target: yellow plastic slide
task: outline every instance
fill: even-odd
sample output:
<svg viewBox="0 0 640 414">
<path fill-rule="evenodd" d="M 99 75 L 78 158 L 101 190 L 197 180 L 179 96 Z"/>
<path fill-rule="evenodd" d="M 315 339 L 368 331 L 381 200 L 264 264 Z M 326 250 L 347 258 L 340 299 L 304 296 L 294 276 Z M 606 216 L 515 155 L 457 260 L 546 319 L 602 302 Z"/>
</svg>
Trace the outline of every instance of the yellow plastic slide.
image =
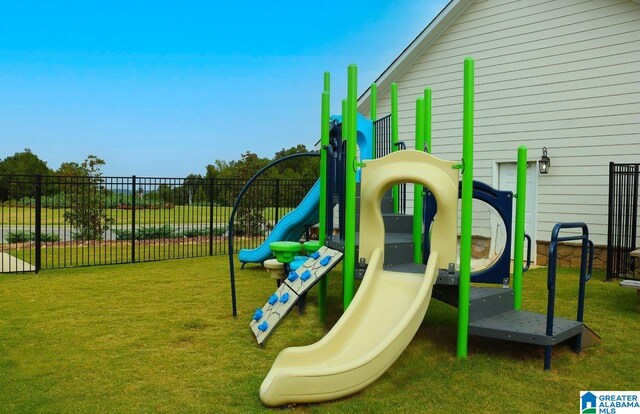
<svg viewBox="0 0 640 414">
<path fill-rule="evenodd" d="M 368 263 L 364 279 L 349 307 L 329 333 L 317 343 L 302 347 L 287 348 L 279 354 L 260 388 L 260 398 L 265 405 L 272 406 L 294 403 L 328 401 L 349 395 L 362 389 L 380 377 L 404 351 L 417 331 L 427 311 L 438 268 L 446 268 L 447 264 L 455 260 L 458 187 L 457 171 L 452 168 L 453 163 L 441 160 L 421 152 L 408 150 L 396 152 L 377 160 L 367 161 L 367 167 L 363 169 L 361 199 L 361 229 L 367 229 L 366 237 L 361 233 L 360 254 Z M 384 244 L 384 225 L 380 211 L 380 200 L 385 190 L 397 182 L 417 182 L 427 186 L 437 199 L 439 211 L 432 227 L 432 250 L 424 275 L 383 270 Z"/>
<path fill-rule="evenodd" d="M 290 403 L 327 401 L 349 395 L 362 389 L 380 377 L 399 356 L 408 345 L 417 331 L 425 315 L 429 303 L 436 274 L 437 253 L 431 255 L 424 278 L 415 274 L 393 273 L 382 270 L 382 249 L 376 249 L 356 298 L 330 332 L 320 341 L 309 346 L 286 349 L 279 354 L 260 389 L 260 398 L 265 405 L 274 406 Z"/>
</svg>

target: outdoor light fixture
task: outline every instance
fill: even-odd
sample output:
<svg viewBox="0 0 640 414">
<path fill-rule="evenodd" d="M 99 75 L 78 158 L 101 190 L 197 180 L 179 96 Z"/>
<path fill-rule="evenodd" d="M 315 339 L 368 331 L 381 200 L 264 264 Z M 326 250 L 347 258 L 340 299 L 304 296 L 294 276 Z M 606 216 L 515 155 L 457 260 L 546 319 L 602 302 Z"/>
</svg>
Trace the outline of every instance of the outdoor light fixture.
<svg viewBox="0 0 640 414">
<path fill-rule="evenodd" d="M 547 155 L 547 148 L 543 146 L 542 151 L 542 156 L 540 160 L 539 161 L 539 170 L 540 174 L 546 174 L 549 172 L 550 164 L 550 159 Z"/>
</svg>

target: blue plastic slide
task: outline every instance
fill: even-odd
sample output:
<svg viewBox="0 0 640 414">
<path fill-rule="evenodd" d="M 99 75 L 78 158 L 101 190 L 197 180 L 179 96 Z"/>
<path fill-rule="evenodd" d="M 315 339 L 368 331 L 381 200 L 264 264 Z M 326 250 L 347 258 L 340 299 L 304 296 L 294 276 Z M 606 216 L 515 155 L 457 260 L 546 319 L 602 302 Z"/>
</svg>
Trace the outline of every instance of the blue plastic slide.
<svg viewBox="0 0 640 414">
<path fill-rule="evenodd" d="M 254 249 L 242 249 L 239 253 L 238 258 L 241 263 L 261 263 L 269 258 L 273 257 L 270 247 L 270 243 L 277 241 L 298 241 L 303 234 L 306 226 L 317 224 L 319 219 L 320 180 L 318 180 L 300 203 L 295 209 L 284 216 L 276 225 L 263 244 Z"/>
</svg>

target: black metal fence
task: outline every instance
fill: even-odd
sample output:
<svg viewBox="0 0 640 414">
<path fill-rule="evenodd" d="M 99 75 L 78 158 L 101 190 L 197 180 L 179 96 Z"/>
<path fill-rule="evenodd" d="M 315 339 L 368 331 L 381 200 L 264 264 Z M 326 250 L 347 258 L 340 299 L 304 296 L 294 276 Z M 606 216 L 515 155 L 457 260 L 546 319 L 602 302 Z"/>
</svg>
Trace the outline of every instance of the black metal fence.
<svg viewBox="0 0 640 414">
<path fill-rule="evenodd" d="M 634 279 L 640 279 L 640 273 L 637 268 L 636 260 L 628 254 L 637 248 L 638 210 L 638 193 L 640 182 L 640 164 L 620 164 L 610 163 L 609 170 L 608 232 L 607 251 L 607 279 L 617 278 Z"/>
<path fill-rule="evenodd" d="M 127 263 L 227 254 L 226 236 L 231 207 L 246 180 L 234 179 L 128 177 L 44 176 L 13 176 L 0 176 L 0 228 L 1 272 L 28 272 L 43 269 Z M 237 249 L 258 247 L 282 216 L 297 206 L 313 184 L 314 180 L 288 180 L 267 179 L 258 181 L 244 198 L 235 221 Z"/>
<path fill-rule="evenodd" d="M 374 121 L 374 137 L 376 145 L 375 146 L 375 158 L 381 158 L 393 152 L 392 133 L 391 114 Z M 398 212 L 405 215 L 407 208 L 407 188 L 406 183 L 398 184 Z M 407 148 L 404 142 L 399 142 L 397 150 L 403 150 Z"/>
<path fill-rule="evenodd" d="M 391 119 L 391 115 L 389 115 L 374 121 L 375 141 L 375 159 L 380 158 L 385 156 L 392 152 L 392 138 Z"/>
</svg>

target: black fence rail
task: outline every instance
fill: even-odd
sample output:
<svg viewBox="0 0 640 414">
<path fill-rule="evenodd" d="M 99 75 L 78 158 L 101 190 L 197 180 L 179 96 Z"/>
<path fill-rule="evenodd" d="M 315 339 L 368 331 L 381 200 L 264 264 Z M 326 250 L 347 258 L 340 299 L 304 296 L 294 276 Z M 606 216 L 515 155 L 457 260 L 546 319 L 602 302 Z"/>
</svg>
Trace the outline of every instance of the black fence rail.
<svg viewBox="0 0 640 414">
<path fill-rule="evenodd" d="M 638 194 L 640 183 L 640 164 L 620 164 L 610 163 L 609 170 L 608 232 L 607 251 L 607 279 L 619 278 L 632 279 L 640 279 L 640 273 L 636 260 L 628 254 L 637 248 L 638 210 Z"/>
<path fill-rule="evenodd" d="M 393 152 L 391 114 L 374 121 L 375 156 L 375 158 L 381 158 Z M 407 208 L 407 188 L 406 183 L 398 184 L 398 212 L 405 215 Z M 399 142 L 397 150 L 403 150 L 407 148 L 404 142 Z"/>
<path fill-rule="evenodd" d="M 232 204 L 246 181 L 239 179 L 176 178 L 140 177 L 32 176 L 14 176 L 0 176 L 0 228 L 1 272 L 27 272 L 45 269 L 152 261 L 227 254 L 227 226 Z M 235 222 L 237 239 L 235 245 L 238 249 L 255 247 L 261 244 L 280 218 L 297 206 L 313 184 L 313 180 L 273 180 L 260 180 L 244 199 Z"/>
<path fill-rule="evenodd" d="M 392 151 L 392 138 L 391 119 L 391 115 L 389 115 L 374 121 L 375 149 L 375 159 L 380 158 L 391 153 Z"/>
</svg>

